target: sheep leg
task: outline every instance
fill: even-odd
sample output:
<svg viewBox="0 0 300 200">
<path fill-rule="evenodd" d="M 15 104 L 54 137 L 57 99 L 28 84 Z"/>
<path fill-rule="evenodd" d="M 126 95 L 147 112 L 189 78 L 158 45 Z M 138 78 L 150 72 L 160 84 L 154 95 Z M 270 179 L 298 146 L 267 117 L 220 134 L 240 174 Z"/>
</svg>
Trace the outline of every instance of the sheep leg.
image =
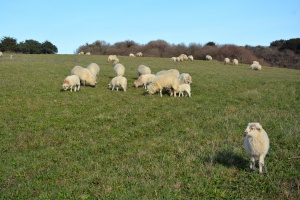
<svg viewBox="0 0 300 200">
<path fill-rule="evenodd" d="M 77 85 L 77 91 L 79 91 L 80 87 L 80 85 Z"/>
<path fill-rule="evenodd" d="M 262 169 L 264 166 L 264 157 L 262 154 L 259 158 L 259 174 L 262 174 Z"/>
<path fill-rule="evenodd" d="M 72 93 L 72 86 L 70 86 L 70 90 Z"/>
<path fill-rule="evenodd" d="M 255 160 L 254 156 L 251 156 L 250 159 L 250 171 L 253 172 L 254 172 L 255 168 Z"/>
<path fill-rule="evenodd" d="M 160 89 L 160 95 L 162 98 L 162 89 Z"/>
</svg>

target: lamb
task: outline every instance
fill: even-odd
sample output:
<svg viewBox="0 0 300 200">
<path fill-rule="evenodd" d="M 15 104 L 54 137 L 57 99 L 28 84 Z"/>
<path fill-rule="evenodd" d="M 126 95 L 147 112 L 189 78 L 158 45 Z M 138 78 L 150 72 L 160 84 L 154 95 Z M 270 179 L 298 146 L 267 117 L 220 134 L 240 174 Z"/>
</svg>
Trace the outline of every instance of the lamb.
<svg viewBox="0 0 300 200">
<path fill-rule="evenodd" d="M 96 77 L 86 68 L 84 68 L 80 66 L 75 66 L 71 71 L 71 75 L 77 75 L 79 77 L 82 84 L 82 85 L 86 86 L 84 85 L 89 85 L 94 87 L 97 82 L 96 81 Z"/>
<path fill-rule="evenodd" d="M 71 93 L 73 88 L 74 90 L 74 92 L 79 91 L 80 87 L 80 78 L 76 75 L 70 75 L 65 78 L 62 86 L 62 90 L 66 91 L 66 90 L 70 89 Z"/>
<path fill-rule="evenodd" d="M 238 60 L 237 59 L 233 59 L 232 62 L 233 65 L 238 65 Z"/>
<path fill-rule="evenodd" d="M 256 63 L 253 64 L 250 66 L 252 70 L 261 70 L 262 68 L 263 67 L 259 64 L 254 64 Z"/>
<path fill-rule="evenodd" d="M 187 73 L 183 73 L 179 75 L 179 84 L 185 84 L 183 83 L 187 84 L 191 84 L 192 82 L 192 77 Z"/>
<path fill-rule="evenodd" d="M 134 81 L 134 85 L 136 88 L 143 85 L 143 86 L 146 90 L 147 86 L 147 84 L 152 83 L 156 76 L 153 74 L 143 74 L 145 75 L 140 75 L 137 80 Z"/>
<path fill-rule="evenodd" d="M 124 76 L 125 72 L 125 67 L 121 64 L 119 63 L 114 66 L 114 71 L 117 77 L 118 76 Z"/>
<path fill-rule="evenodd" d="M 262 169 L 264 166 L 264 159 L 269 149 L 269 139 L 267 134 L 263 128 L 262 127 L 260 123 L 249 123 L 244 133 L 245 138 L 244 139 L 244 146 L 246 151 L 250 158 L 250 170 L 254 172 L 255 164 L 255 160 L 259 160 L 259 173 L 262 174 Z"/>
<path fill-rule="evenodd" d="M 211 61 L 212 59 L 213 58 L 209 55 L 206 55 L 206 60 Z"/>
<path fill-rule="evenodd" d="M 189 60 L 193 61 L 194 59 L 192 55 L 189 55 L 188 58 Z"/>
<path fill-rule="evenodd" d="M 139 67 L 137 69 L 138 76 L 145 74 L 151 74 L 151 69 L 148 67 L 144 65 L 139 65 Z"/>
<path fill-rule="evenodd" d="M 92 74 L 96 77 L 98 76 L 100 71 L 100 67 L 95 63 L 92 63 L 88 65 L 87 68 L 88 69 L 90 70 Z"/>
<path fill-rule="evenodd" d="M 136 54 L 137 57 L 142 57 L 142 52 L 139 52 L 137 53 Z"/>
<path fill-rule="evenodd" d="M 182 94 L 182 96 L 185 96 L 184 93 L 187 93 L 187 96 L 190 97 L 191 97 L 191 89 L 190 84 L 179 84 L 178 91 L 177 91 L 179 94 L 179 98 Z"/>
<path fill-rule="evenodd" d="M 178 77 L 173 75 L 163 75 L 159 76 L 156 76 L 152 83 L 147 86 L 147 91 L 149 94 L 153 94 L 157 92 L 155 91 L 159 91 L 160 93 L 161 98 L 162 96 L 162 90 L 165 89 L 171 89 L 171 94 L 170 96 L 174 95 L 175 98 L 176 96 L 176 92 L 178 91 L 179 83 Z"/>
<path fill-rule="evenodd" d="M 229 58 L 225 58 L 224 61 L 225 66 L 226 64 L 230 64 L 230 59 Z"/>
<path fill-rule="evenodd" d="M 135 55 L 131 53 L 130 52 L 129 57 L 135 57 Z"/>
<path fill-rule="evenodd" d="M 127 79 L 125 77 L 121 76 L 117 76 L 113 78 L 108 85 L 109 87 L 109 89 L 114 90 L 115 86 L 118 92 L 119 88 L 120 87 L 121 87 L 125 93 L 127 86 Z"/>
<path fill-rule="evenodd" d="M 0 56 L 2 59 L 3 55 L 3 52 L 0 51 Z"/>
<path fill-rule="evenodd" d="M 163 70 L 156 73 L 156 76 L 165 75 L 173 75 L 179 77 L 180 74 L 178 70 L 174 69 L 169 69 L 171 70 Z"/>
<path fill-rule="evenodd" d="M 111 62 L 118 63 L 119 61 L 119 60 L 116 55 L 109 55 L 108 57 L 108 61 Z"/>
</svg>

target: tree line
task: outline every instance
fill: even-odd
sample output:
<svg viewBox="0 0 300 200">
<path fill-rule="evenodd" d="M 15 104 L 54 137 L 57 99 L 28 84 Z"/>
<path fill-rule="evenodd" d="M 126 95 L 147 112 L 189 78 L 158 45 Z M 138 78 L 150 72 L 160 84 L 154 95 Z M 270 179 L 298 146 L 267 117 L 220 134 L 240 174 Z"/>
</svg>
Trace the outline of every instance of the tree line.
<svg viewBox="0 0 300 200">
<path fill-rule="evenodd" d="M 294 38 L 296 39 L 284 40 L 278 40 L 271 42 L 269 46 L 252 46 L 248 45 L 244 46 L 237 46 L 232 44 L 218 45 L 214 42 L 209 42 L 204 45 L 197 43 L 191 43 L 188 45 L 182 44 L 171 44 L 163 40 L 157 40 L 151 41 L 144 45 L 139 44 L 131 40 L 113 43 L 112 45 L 102 40 L 97 40 L 91 44 L 87 43 L 78 47 L 75 53 L 84 52 L 89 52 L 95 55 L 114 55 L 127 56 L 131 53 L 143 52 L 143 56 L 156 57 L 169 57 L 178 56 L 183 53 L 189 55 L 193 55 L 194 59 L 204 60 L 206 55 L 211 55 L 214 60 L 222 61 L 227 57 L 231 59 L 237 58 L 240 63 L 251 64 L 254 60 L 259 61 L 262 65 L 300 69 L 300 38 Z"/>
<path fill-rule="evenodd" d="M 0 51 L 5 52 L 11 52 L 29 54 L 54 54 L 58 52 L 58 51 L 57 47 L 47 40 L 42 43 L 39 42 L 35 40 L 30 39 L 23 42 L 17 43 L 17 41 L 15 38 L 9 37 L 3 37 L 0 42 Z"/>
</svg>

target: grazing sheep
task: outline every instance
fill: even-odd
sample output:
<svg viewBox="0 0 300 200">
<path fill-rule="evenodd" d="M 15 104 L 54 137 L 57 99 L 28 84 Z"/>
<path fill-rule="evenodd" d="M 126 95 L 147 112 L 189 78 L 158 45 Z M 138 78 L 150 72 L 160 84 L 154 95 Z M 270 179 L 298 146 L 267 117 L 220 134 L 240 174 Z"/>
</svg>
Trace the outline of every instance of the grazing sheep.
<svg viewBox="0 0 300 200">
<path fill-rule="evenodd" d="M 124 76 L 125 72 L 125 67 L 121 64 L 119 63 L 114 66 L 114 71 L 117 77 L 118 76 Z"/>
<path fill-rule="evenodd" d="M 92 53 L 88 52 L 84 55 L 92 55 L 90 54 Z"/>
<path fill-rule="evenodd" d="M 2 59 L 3 55 L 3 52 L 0 51 L 0 56 Z"/>
<path fill-rule="evenodd" d="M 109 89 L 114 90 L 115 86 L 118 92 L 119 88 L 120 87 L 121 87 L 125 93 L 127 86 L 127 79 L 125 77 L 121 76 L 117 76 L 115 77 L 114 77 L 108 85 L 109 87 Z"/>
<path fill-rule="evenodd" d="M 145 74 L 151 74 L 151 69 L 148 67 L 144 65 L 139 65 L 139 67 L 137 69 L 138 76 Z"/>
<path fill-rule="evenodd" d="M 193 61 L 194 59 L 192 55 L 189 55 L 188 58 L 189 60 Z"/>
<path fill-rule="evenodd" d="M 143 86 L 146 90 L 147 86 L 147 84 L 152 83 L 154 79 L 156 76 L 153 74 L 142 74 L 144 75 L 140 75 L 137 80 L 134 81 L 134 85 L 136 88 L 143 85 Z"/>
<path fill-rule="evenodd" d="M 206 55 L 206 60 L 211 61 L 212 59 L 213 58 L 209 55 Z"/>
<path fill-rule="evenodd" d="M 70 89 L 71 93 L 73 88 L 74 90 L 74 92 L 79 91 L 80 87 L 80 78 L 76 75 L 70 75 L 65 78 L 62 86 L 62 90 L 66 91 L 66 90 Z"/>
<path fill-rule="evenodd" d="M 129 57 L 135 57 L 135 55 L 131 53 L 130 52 Z"/>
<path fill-rule="evenodd" d="M 86 68 L 84 68 L 80 66 L 75 66 L 71 71 L 71 75 L 77 75 L 79 77 L 82 84 L 82 85 L 86 86 L 84 85 L 89 85 L 94 87 L 97 82 L 96 81 L 96 77 Z"/>
<path fill-rule="evenodd" d="M 188 59 L 188 58 L 186 54 L 181 54 L 179 57 L 181 61 L 189 60 Z"/>
<path fill-rule="evenodd" d="M 137 53 L 136 54 L 137 57 L 142 57 L 142 52 L 139 52 Z"/>
<path fill-rule="evenodd" d="M 171 70 L 163 70 L 156 73 L 156 76 L 165 75 L 173 75 L 179 77 L 180 74 L 178 70 L 174 69 L 169 69 Z"/>
<path fill-rule="evenodd" d="M 179 84 L 191 84 L 192 82 L 192 77 L 187 73 L 183 73 L 179 75 Z"/>
<path fill-rule="evenodd" d="M 118 63 L 119 61 L 119 60 L 116 55 L 109 55 L 108 57 L 108 61 L 111 62 Z"/>
<path fill-rule="evenodd" d="M 163 75 L 161 76 L 156 76 L 152 83 L 150 83 L 147 87 L 147 91 L 149 94 L 153 94 L 157 92 L 158 90 L 160 93 L 161 98 L 162 96 L 162 90 L 165 89 L 169 89 L 171 90 L 171 94 L 170 96 L 174 95 L 175 98 L 176 96 L 176 92 L 178 91 L 179 83 L 178 77 L 173 75 Z"/>
<path fill-rule="evenodd" d="M 238 60 L 237 59 L 233 59 L 232 61 L 233 65 L 238 65 Z"/>
<path fill-rule="evenodd" d="M 87 68 L 88 69 L 90 70 L 92 74 L 96 77 L 98 76 L 100 71 L 100 67 L 95 63 L 92 63 L 88 65 Z"/>
<path fill-rule="evenodd" d="M 250 158 L 250 170 L 254 172 L 255 164 L 255 160 L 259 160 L 259 173 L 262 174 L 262 169 L 264 166 L 264 159 L 269 149 L 269 139 L 267 134 L 263 128 L 262 127 L 260 123 L 249 123 L 244 133 L 245 138 L 244 139 L 244 146 L 246 151 Z"/>
<path fill-rule="evenodd" d="M 229 58 L 225 58 L 224 61 L 225 66 L 226 64 L 230 64 L 230 59 Z"/>
<path fill-rule="evenodd" d="M 171 57 L 170 61 L 176 62 L 177 61 L 177 57 Z"/>
<path fill-rule="evenodd" d="M 184 93 L 187 93 L 187 96 L 190 97 L 191 97 L 191 89 L 190 84 L 179 84 L 178 89 L 177 93 L 178 91 L 179 95 L 180 98 L 181 94 L 183 96 L 185 96 Z"/>
<path fill-rule="evenodd" d="M 79 55 L 84 55 L 84 52 L 82 51 L 77 54 Z"/>
<path fill-rule="evenodd" d="M 181 58 L 177 57 L 176 56 L 176 61 L 179 62 L 181 61 Z"/>
<path fill-rule="evenodd" d="M 253 61 L 253 64 L 255 64 L 259 65 L 259 62 L 257 61 Z"/>
<path fill-rule="evenodd" d="M 252 70 L 261 70 L 262 68 L 263 67 L 259 64 L 253 64 L 250 66 Z"/>
</svg>

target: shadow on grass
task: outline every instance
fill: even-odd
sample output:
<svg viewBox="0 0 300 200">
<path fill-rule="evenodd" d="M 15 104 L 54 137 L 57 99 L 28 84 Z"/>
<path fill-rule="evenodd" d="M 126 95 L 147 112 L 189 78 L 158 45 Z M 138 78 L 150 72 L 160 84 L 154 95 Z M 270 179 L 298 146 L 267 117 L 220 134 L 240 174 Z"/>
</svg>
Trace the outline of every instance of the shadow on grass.
<svg viewBox="0 0 300 200">
<path fill-rule="evenodd" d="M 228 167 L 235 167 L 241 170 L 246 169 L 249 167 L 249 160 L 231 151 L 225 150 L 223 151 L 221 151 L 217 152 L 214 158 L 214 162 L 222 165 Z"/>
</svg>

